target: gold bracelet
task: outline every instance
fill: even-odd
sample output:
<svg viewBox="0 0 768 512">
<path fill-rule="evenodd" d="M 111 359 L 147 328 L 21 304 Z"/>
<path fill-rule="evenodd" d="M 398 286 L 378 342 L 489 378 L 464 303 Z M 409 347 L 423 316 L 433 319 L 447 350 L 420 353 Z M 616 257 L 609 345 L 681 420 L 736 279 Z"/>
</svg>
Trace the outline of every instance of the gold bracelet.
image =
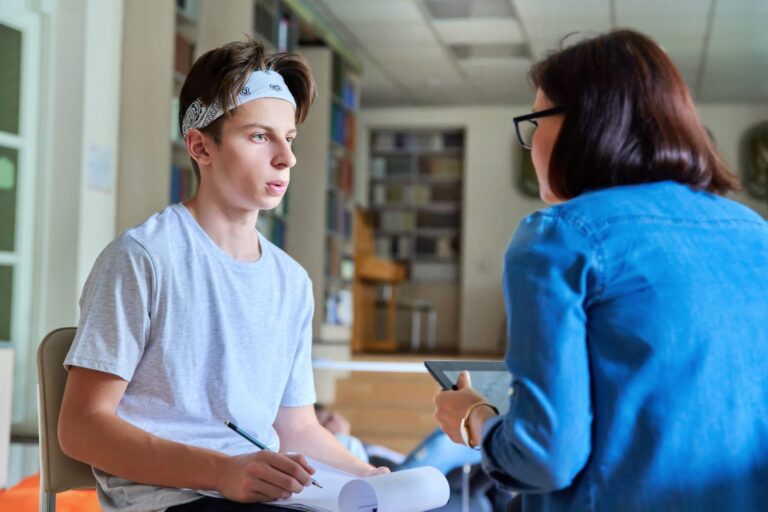
<svg viewBox="0 0 768 512">
<path fill-rule="evenodd" d="M 487 406 L 492 409 L 495 415 L 499 416 L 499 411 L 496 407 L 491 404 L 487 402 L 483 401 L 474 404 L 470 407 L 465 415 L 462 419 L 460 425 L 460 431 L 465 445 L 476 450 L 478 446 L 472 446 L 470 437 L 469 426 L 470 426 L 469 421 L 471 414 L 477 407 L 483 406 Z"/>
</svg>

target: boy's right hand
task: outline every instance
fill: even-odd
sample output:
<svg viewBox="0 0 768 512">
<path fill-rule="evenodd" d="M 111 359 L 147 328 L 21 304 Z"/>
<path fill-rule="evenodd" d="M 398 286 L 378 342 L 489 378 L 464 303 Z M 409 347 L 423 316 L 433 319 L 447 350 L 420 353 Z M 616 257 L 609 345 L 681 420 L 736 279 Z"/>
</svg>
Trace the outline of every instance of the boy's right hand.
<svg viewBox="0 0 768 512">
<path fill-rule="evenodd" d="M 286 454 L 265 450 L 258 452 L 229 457 L 225 459 L 223 466 L 217 477 L 217 489 L 225 498 L 238 502 L 262 502 L 288 498 L 294 493 L 298 493 L 311 484 L 311 476 L 315 471 L 301 454 Z"/>
</svg>

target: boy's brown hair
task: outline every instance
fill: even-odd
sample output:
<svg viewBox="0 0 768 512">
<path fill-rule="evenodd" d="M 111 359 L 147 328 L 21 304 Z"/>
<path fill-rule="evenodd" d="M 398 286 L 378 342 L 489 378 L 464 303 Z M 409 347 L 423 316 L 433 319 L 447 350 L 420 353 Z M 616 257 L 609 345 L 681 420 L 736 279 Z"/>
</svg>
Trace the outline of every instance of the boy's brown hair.
<svg viewBox="0 0 768 512">
<path fill-rule="evenodd" d="M 207 52 L 197 59 L 186 78 L 180 93 L 178 126 L 181 131 L 184 115 L 191 104 L 198 99 L 206 106 L 218 101 L 223 107 L 224 115 L 200 131 L 211 136 L 218 145 L 221 141 L 221 131 L 224 120 L 231 116 L 236 105 L 236 97 L 253 71 L 275 71 L 281 75 L 296 102 L 296 125 L 301 124 L 306 118 L 316 94 L 314 79 L 308 64 L 302 56 L 294 53 L 265 54 L 263 45 L 251 37 L 244 41 L 232 42 Z M 199 183 L 200 175 L 198 164 L 192 158 L 192 167 Z"/>
</svg>

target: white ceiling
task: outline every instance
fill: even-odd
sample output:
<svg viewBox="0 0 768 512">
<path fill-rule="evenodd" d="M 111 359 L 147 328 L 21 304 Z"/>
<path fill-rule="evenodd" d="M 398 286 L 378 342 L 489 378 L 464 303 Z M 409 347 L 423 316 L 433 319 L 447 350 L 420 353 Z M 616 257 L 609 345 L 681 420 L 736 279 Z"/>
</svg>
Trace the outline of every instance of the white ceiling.
<svg viewBox="0 0 768 512">
<path fill-rule="evenodd" d="M 316 0 L 364 65 L 362 102 L 366 106 L 411 105 L 530 104 L 534 96 L 525 76 L 532 63 L 558 47 L 562 37 L 574 32 L 589 33 L 601 32 L 617 27 L 630 27 L 650 35 L 665 49 L 679 68 L 697 102 L 768 102 L 768 0 Z M 430 8 L 444 12 L 466 11 L 469 17 L 433 19 Z"/>
</svg>

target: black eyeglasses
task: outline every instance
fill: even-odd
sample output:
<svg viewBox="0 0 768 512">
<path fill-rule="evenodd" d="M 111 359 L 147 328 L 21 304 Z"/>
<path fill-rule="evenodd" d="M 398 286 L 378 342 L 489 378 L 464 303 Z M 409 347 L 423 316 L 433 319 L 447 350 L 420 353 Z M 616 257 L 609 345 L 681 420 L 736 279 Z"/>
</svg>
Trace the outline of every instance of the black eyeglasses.
<svg viewBox="0 0 768 512">
<path fill-rule="evenodd" d="M 565 111 L 564 107 L 556 107 L 544 110 L 520 116 L 514 117 L 513 121 L 515 125 L 517 136 L 520 143 L 525 149 L 531 149 L 532 136 L 538 126 L 537 118 L 559 114 Z"/>
</svg>

